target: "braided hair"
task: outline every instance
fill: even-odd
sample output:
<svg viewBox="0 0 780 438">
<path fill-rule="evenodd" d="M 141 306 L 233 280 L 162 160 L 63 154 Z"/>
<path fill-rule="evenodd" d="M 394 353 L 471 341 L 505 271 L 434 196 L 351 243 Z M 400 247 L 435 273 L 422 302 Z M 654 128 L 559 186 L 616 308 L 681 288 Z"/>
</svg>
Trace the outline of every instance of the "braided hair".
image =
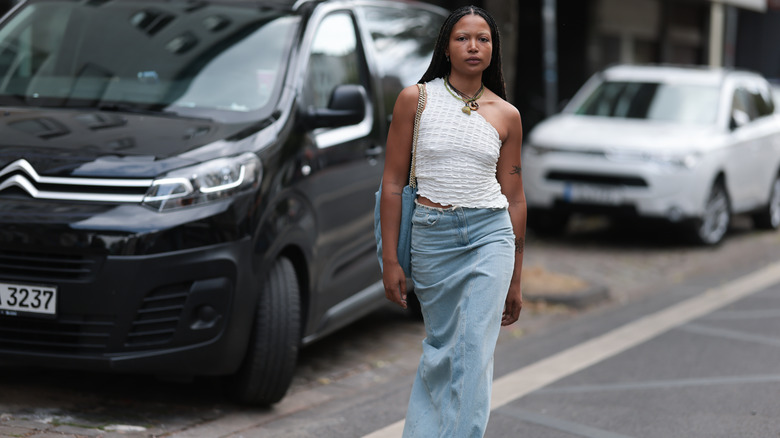
<svg viewBox="0 0 780 438">
<path fill-rule="evenodd" d="M 449 74 L 451 67 L 449 62 L 446 58 L 446 50 L 449 45 L 450 36 L 455 25 L 461 18 L 467 15 L 477 15 L 485 19 L 491 31 L 492 49 L 491 64 L 483 71 L 482 80 L 486 87 L 506 101 L 506 89 L 502 69 L 500 36 L 496 22 L 484 9 L 474 6 L 466 6 L 453 11 L 443 23 L 436 41 L 431 61 L 427 70 L 417 83 L 425 83 L 437 78 L 442 78 Z"/>
</svg>

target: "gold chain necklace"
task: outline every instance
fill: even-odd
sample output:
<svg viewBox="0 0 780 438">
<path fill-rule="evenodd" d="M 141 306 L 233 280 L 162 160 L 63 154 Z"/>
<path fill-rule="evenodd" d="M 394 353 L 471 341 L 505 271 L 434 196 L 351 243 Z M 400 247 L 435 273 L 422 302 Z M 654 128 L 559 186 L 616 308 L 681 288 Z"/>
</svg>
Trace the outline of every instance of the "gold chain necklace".
<svg viewBox="0 0 780 438">
<path fill-rule="evenodd" d="M 448 76 L 445 76 L 444 80 L 445 82 L 445 87 L 452 96 L 459 100 L 463 101 L 465 104 L 461 111 L 467 115 L 470 115 L 472 110 L 476 112 L 479 108 L 479 105 L 476 101 L 484 94 L 484 84 L 482 83 L 476 94 L 472 97 L 470 97 L 455 88 L 449 81 Z"/>
</svg>

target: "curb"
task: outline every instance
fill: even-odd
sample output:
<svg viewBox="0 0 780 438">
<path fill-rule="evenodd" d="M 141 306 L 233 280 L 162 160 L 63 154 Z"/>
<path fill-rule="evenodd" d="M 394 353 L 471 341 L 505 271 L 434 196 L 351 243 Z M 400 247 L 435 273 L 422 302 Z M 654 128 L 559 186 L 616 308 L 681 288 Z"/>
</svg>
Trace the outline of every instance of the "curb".
<svg viewBox="0 0 780 438">
<path fill-rule="evenodd" d="M 541 302 L 553 305 L 561 305 L 576 309 L 583 309 L 593 305 L 601 303 L 609 300 L 610 296 L 608 288 L 602 285 L 597 285 L 576 291 L 559 294 L 549 293 L 551 294 L 524 294 L 524 298 L 531 302 Z"/>
</svg>

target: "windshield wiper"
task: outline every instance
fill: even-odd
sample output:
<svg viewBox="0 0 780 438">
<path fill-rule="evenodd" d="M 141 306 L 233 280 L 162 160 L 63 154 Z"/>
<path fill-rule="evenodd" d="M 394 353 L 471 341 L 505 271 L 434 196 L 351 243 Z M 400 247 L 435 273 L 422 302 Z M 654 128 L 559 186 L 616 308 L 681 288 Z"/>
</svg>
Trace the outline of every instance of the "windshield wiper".
<svg viewBox="0 0 780 438">
<path fill-rule="evenodd" d="M 121 112 L 139 114 L 169 115 L 173 116 L 177 116 L 178 114 L 172 111 L 157 109 L 144 108 L 139 106 L 121 103 L 101 103 L 94 106 L 95 109 L 107 112 Z"/>
<path fill-rule="evenodd" d="M 193 116 L 188 114 L 186 115 L 174 111 L 163 109 L 157 109 L 147 108 L 140 106 L 123 103 L 101 103 L 93 107 L 99 111 L 110 112 L 140 114 L 163 116 L 183 118 L 196 119 L 211 121 L 212 119 L 208 117 Z"/>
</svg>

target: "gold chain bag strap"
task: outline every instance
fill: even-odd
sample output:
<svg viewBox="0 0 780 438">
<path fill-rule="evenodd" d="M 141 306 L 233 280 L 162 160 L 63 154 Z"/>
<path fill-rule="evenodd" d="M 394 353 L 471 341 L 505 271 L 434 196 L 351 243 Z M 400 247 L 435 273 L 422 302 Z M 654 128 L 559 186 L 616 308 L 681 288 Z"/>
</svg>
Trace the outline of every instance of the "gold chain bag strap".
<svg viewBox="0 0 780 438">
<path fill-rule="evenodd" d="M 426 89 L 424 84 L 417 84 L 418 88 L 418 103 L 414 123 L 412 149 L 412 155 L 409 180 L 409 186 L 416 189 L 416 153 L 420 121 L 421 119 L 422 113 L 425 107 L 427 98 Z"/>
</svg>

